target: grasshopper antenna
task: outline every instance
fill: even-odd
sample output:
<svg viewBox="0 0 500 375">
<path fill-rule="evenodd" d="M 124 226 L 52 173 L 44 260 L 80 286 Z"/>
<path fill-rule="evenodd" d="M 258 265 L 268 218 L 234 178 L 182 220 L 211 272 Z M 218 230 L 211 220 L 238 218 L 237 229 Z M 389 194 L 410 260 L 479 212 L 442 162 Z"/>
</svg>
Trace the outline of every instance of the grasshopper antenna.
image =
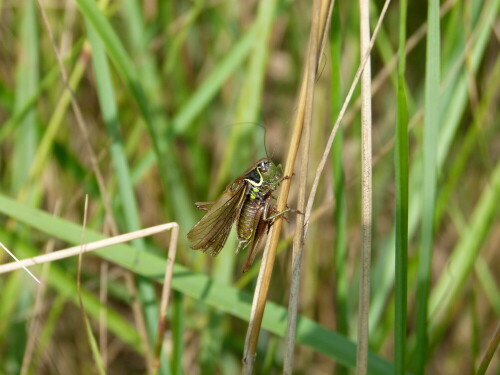
<svg viewBox="0 0 500 375">
<path fill-rule="evenodd" d="M 257 126 L 263 129 L 264 135 L 263 133 L 264 143 L 263 141 L 264 146 L 264 150 L 267 158 L 271 160 L 271 155 L 269 155 L 267 147 L 267 128 L 261 123 L 249 121 L 242 121 L 244 122 L 240 122 L 234 123 L 230 125 L 226 125 L 225 127 L 239 126 L 242 125 L 252 125 Z"/>
</svg>

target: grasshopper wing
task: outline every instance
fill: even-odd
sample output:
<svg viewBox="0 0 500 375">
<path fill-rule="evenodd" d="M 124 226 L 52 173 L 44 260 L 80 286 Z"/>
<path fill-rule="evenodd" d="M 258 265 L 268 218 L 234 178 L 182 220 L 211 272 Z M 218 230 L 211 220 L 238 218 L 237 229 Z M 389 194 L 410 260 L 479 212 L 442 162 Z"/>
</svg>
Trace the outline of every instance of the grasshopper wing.
<svg viewBox="0 0 500 375">
<path fill-rule="evenodd" d="M 188 232 L 187 237 L 190 243 L 192 249 L 208 252 L 214 257 L 218 254 L 225 243 L 233 223 L 238 217 L 240 213 L 247 193 L 250 186 L 243 178 L 239 178 L 229 185 L 221 196 L 212 206 L 197 224 Z"/>
</svg>

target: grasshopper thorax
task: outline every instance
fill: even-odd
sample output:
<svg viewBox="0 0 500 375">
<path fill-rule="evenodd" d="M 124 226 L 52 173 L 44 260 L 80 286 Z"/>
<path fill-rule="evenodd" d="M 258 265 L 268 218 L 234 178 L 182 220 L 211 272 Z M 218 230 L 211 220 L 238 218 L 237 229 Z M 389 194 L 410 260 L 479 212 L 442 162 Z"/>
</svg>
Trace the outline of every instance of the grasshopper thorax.
<svg viewBox="0 0 500 375">
<path fill-rule="evenodd" d="M 273 163 L 270 159 L 265 158 L 258 161 L 253 169 L 251 170 L 245 175 L 244 180 L 248 182 L 251 186 L 249 192 L 250 199 L 259 199 L 275 186 L 280 179 L 282 174 L 281 166 Z"/>
</svg>

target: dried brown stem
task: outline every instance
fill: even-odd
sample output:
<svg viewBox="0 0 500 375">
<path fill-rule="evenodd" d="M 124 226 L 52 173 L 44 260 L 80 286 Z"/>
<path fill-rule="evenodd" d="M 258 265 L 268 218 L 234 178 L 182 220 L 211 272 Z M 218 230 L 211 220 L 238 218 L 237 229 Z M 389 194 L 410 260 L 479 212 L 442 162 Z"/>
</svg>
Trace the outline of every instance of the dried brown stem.
<svg viewBox="0 0 500 375">
<path fill-rule="evenodd" d="M 171 234 L 164 278 L 160 310 L 160 316 L 158 325 L 157 336 L 154 354 L 153 367 L 153 373 L 157 373 L 160 367 L 160 359 L 163 341 L 163 338 L 166 327 L 166 318 L 169 299 L 170 294 L 174 263 L 175 261 L 179 230 L 179 224 L 175 223 L 171 230 Z"/>
<path fill-rule="evenodd" d="M 362 154 L 362 173 L 361 180 L 362 192 L 361 196 L 362 204 L 362 212 L 361 216 L 362 224 L 361 273 L 359 296 L 358 331 L 356 373 L 359 375 L 366 375 L 368 370 L 368 329 L 370 286 L 371 247 L 372 225 L 372 132 L 371 93 L 371 62 L 369 52 L 370 29 L 369 20 L 369 0 L 359 0 L 360 12 L 360 47 L 363 54 L 368 50 L 368 57 L 361 78 L 361 98 L 362 102 L 361 111 L 361 126 L 362 142 L 361 146 Z"/>
<path fill-rule="evenodd" d="M 320 27 L 319 23 L 320 7 L 324 5 L 328 6 L 328 14 L 331 15 L 331 6 L 333 6 L 333 1 L 325 1 L 315 0 L 313 7 L 313 17 L 306 65 L 307 87 L 302 142 L 301 166 L 299 176 L 299 187 L 297 209 L 304 213 L 306 202 L 306 190 L 309 160 L 310 136 L 312 121 L 314 94 L 314 85 L 316 80 L 318 61 L 318 55 L 314 52 L 318 51 L 320 44 L 324 46 L 325 37 L 321 43 L 319 32 Z M 286 347 L 285 350 L 284 374 L 289 375 L 293 374 L 293 359 L 296 329 L 297 314 L 299 297 L 301 265 L 304 246 L 304 215 L 297 215 L 296 227 L 293 244 L 291 277 L 287 327 L 285 342 Z"/>
<path fill-rule="evenodd" d="M 258 284 L 255 291 L 250 320 L 245 343 L 245 347 L 243 359 L 243 374 L 252 374 L 256 352 L 256 348 L 260 330 L 273 268 L 282 225 L 282 221 L 279 217 L 273 226 L 260 270 Z M 287 176 L 292 176 L 296 158 L 301 139 L 306 107 L 306 101 L 308 74 L 306 73 L 303 78 L 298 98 L 292 135 L 286 162 L 284 174 Z M 277 210 L 281 211 L 285 209 L 290 187 L 291 179 L 284 179 L 277 202 Z M 318 28 L 322 40 L 326 30 L 326 26 L 329 18 L 328 7 L 321 7 Z M 318 56 L 322 55 L 318 47 L 314 53 Z M 311 31 L 316 27 L 312 24 Z M 318 42 L 318 46 L 322 45 Z"/>
<path fill-rule="evenodd" d="M 309 195 L 307 207 L 305 214 L 306 228 L 305 232 L 307 233 L 308 225 L 314 201 L 322 172 L 324 168 L 335 137 L 341 122 L 345 114 L 364 67 L 375 42 L 375 40 L 391 0 L 386 0 L 378 21 L 372 36 L 367 53 L 364 56 L 359 66 L 356 74 L 350 88 L 330 135 L 321 160 L 317 168 L 314 181 Z"/>
</svg>

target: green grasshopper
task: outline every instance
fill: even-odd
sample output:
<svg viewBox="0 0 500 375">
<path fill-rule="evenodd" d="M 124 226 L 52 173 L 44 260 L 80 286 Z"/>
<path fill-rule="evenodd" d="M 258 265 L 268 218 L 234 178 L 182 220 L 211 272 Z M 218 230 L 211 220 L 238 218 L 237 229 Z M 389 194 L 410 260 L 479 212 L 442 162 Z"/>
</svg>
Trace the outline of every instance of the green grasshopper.
<svg viewBox="0 0 500 375">
<path fill-rule="evenodd" d="M 213 256 L 217 256 L 225 243 L 233 223 L 236 222 L 237 236 L 239 242 L 236 253 L 243 249 L 250 248 L 242 271 L 246 272 L 252 264 L 257 254 L 261 240 L 269 230 L 276 218 L 289 211 L 288 209 L 278 213 L 275 206 L 271 205 L 272 193 L 279 185 L 285 179 L 281 165 L 277 165 L 267 158 L 263 158 L 244 173 L 227 186 L 220 198 L 214 202 L 203 202 L 195 203 L 196 207 L 207 212 L 197 224 L 188 232 L 187 236 L 192 249 L 208 252 Z"/>
</svg>

